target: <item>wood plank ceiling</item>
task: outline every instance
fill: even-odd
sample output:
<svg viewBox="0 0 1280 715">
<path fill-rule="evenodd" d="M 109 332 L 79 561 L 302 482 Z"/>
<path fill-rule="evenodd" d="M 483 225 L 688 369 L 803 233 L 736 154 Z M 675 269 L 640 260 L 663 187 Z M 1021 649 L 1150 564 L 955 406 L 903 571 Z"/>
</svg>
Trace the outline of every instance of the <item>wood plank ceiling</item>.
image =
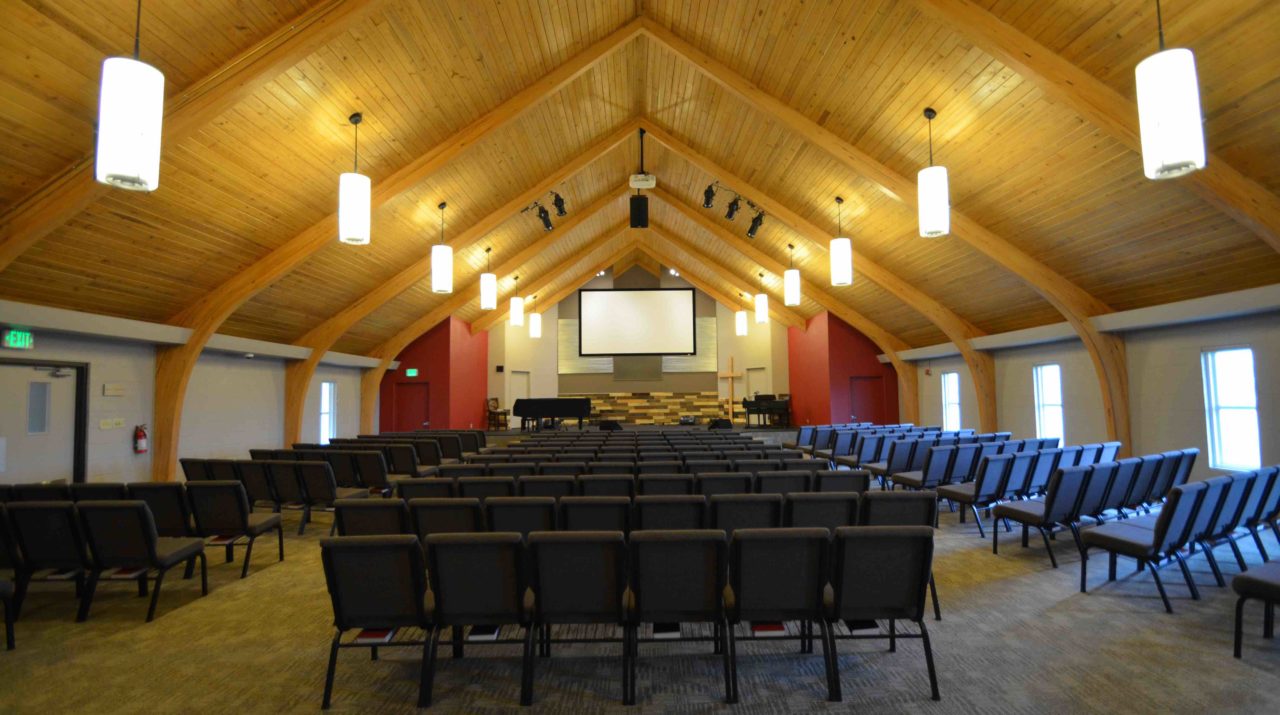
<svg viewBox="0 0 1280 715">
<path fill-rule="evenodd" d="M 952 205 L 1118 310 L 1280 282 L 1280 254 L 1179 181 L 1154 182 L 1143 179 L 1139 156 L 908 0 L 720 3 L 709 0 L 572 0 L 487 3 L 462 0 L 384 0 L 344 32 L 183 140 L 165 143 L 160 190 L 148 196 L 110 190 L 0 271 L 0 298 L 163 322 L 335 210 L 337 174 L 350 168 L 352 134 L 346 115 L 363 110 L 359 163 L 375 184 L 638 15 L 650 18 L 893 170 L 908 177 L 927 163 L 926 105 L 935 106 L 934 153 L 952 176 Z M 290 343 L 420 258 L 439 234 L 438 202 L 447 200 L 446 236 L 459 234 L 633 119 L 646 119 L 822 229 L 836 233 L 835 195 L 845 196 L 844 225 L 859 251 L 988 333 L 1058 322 L 1062 316 L 1025 283 L 955 238 L 919 239 L 914 212 L 831 156 L 726 91 L 657 41 L 641 35 L 520 117 L 495 131 L 376 212 L 370 247 L 328 246 L 242 305 L 221 328 L 223 333 Z M 99 63 L 130 48 L 134 0 L 16 0 L 0 5 L 0 217 L 69 166 L 91 155 Z M 1216 155 L 1272 193 L 1280 192 L 1280 81 L 1280 4 L 1269 0 L 1221 0 L 1213 3 L 1166 3 L 1166 36 L 1197 51 L 1208 141 Z M 163 69 L 172 98 L 319 3 L 302 0 L 178 0 L 144 4 L 142 57 Z M 1128 98 L 1133 96 L 1133 66 L 1154 49 L 1154 9 L 1147 2 L 972 0 Z M 518 268 L 522 286 L 626 221 L 622 188 L 639 161 L 635 140 L 627 140 L 558 185 L 572 212 L 600 202 L 600 209 Z M 652 222 L 742 279 L 731 283 L 680 248 L 699 279 L 730 296 L 756 285 L 761 267 L 665 201 L 653 201 Z M 722 218 L 733 184 L 721 188 L 713 211 L 701 209 L 702 190 L 716 178 L 676 151 L 650 140 L 645 165 L 669 195 L 740 236 L 753 213 L 746 207 L 734 223 Z M 864 279 L 830 292 L 913 347 L 947 340 L 937 326 L 882 288 Z M 335 344 L 340 351 L 367 353 L 447 299 L 429 292 L 424 281 L 373 311 Z M 486 246 L 497 264 L 546 235 L 534 216 L 516 213 L 456 255 L 455 286 L 469 286 L 484 266 Z M 754 245 L 785 264 L 793 244 L 795 264 L 815 283 L 826 285 L 826 246 L 767 216 Z M 578 262 L 588 266 L 626 243 L 624 236 Z M 822 309 L 808 299 L 795 311 L 808 318 Z M 471 321 L 482 313 L 470 304 L 455 315 Z M 780 277 L 766 271 L 766 284 L 779 293 Z"/>
</svg>

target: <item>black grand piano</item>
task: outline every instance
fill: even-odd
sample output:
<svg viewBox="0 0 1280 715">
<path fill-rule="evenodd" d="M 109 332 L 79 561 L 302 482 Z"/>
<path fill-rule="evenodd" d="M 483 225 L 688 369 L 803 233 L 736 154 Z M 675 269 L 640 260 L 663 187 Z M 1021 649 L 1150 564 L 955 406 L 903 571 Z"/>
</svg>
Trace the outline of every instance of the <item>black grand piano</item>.
<svg viewBox="0 0 1280 715">
<path fill-rule="evenodd" d="M 578 419 L 578 429 L 583 429 L 584 421 L 589 419 L 591 411 L 591 399 L 583 397 L 562 397 L 558 398 L 522 398 L 515 400 L 511 414 L 521 418 L 521 429 L 527 429 L 531 420 L 537 430 L 545 419 Z"/>
<path fill-rule="evenodd" d="M 790 399 L 784 395 L 780 400 L 777 395 L 763 394 L 758 394 L 753 398 L 743 398 L 743 407 L 747 417 L 747 425 L 751 426 L 751 417 L 754 415 L 758 417 L 760 426 L 767 426 L 771 417 L 776 416 L 785 428 L 790 426 Z"/>
</svg>

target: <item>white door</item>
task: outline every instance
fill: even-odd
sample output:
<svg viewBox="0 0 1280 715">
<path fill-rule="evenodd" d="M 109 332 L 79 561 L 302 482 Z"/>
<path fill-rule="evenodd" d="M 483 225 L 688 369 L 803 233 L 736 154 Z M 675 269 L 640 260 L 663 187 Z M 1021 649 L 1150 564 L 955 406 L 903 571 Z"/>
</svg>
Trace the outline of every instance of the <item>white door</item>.
<svg viewBox="0 0 1280 715">
<path fill-rule="evenodd" d="M 744 397 L 753 399 L 757 393 L 769 394 L 769 387 L 766 378 L 766 369 L 762 367 L 746 369 L 746 393 Z"/>
<path fill-rule="evenodd" d="M 75 378 L 73 369 L 63 368 L 58 373 L 49 368 L 38 369 L 28 366 L 0 365 L 0 395 L 4 396 L 5 408 L 0 410 L 0 483 L 15 483 L 61 479 L 72 480 L 74 467 Z"/>
</svg>

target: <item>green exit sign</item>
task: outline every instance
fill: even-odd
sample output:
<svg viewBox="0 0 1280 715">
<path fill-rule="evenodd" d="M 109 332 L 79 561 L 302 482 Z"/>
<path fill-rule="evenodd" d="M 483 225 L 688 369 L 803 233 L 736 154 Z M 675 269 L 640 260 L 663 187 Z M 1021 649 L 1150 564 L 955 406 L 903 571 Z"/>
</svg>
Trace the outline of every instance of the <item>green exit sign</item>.
<svg viewBox="0 0 1280 715">
<path fill-rule="evenodd" d="M 420 374 L 417 368 L 407 368 L 404 373 L 406 377 L 416 377 Z"/>
<path fill-rule="evenodd" d="M 5 349 L 29 350 L 34 349 L 34 337 L 32 333 L 26 330 L 14 329 L 4 329 L 3 332 L 2 344 Z"/>
</svg>

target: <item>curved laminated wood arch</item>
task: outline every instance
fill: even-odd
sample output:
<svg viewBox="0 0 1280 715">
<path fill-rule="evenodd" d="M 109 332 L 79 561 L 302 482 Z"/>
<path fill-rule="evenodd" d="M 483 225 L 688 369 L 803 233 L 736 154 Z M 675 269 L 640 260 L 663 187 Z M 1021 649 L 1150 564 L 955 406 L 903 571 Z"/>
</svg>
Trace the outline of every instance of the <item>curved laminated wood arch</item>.
<svg viewBox="0 0 1280 715">
<path fill-rule="evenodd" d="M 1122 451 L 1130 447 L 1130 423 L 1127 367 L 1123 340 L 1115 335 L 1104 334 L 1092 326 L 1091 317 L 1113 311 L 1107 305 L 1006 240 L 952 207 L 952 234 L 1022 279 L 1060 312 L 1077 333 L 1090 355 L 1099 381 L 1108 438 L 1122 442 Z M 750 106 L 771 116 L 783 126 L 836 158 L 866 179 L 878 184 L 883 192 L 914 209 L 916 205 L 915 183 L 761 89 L 749 80 L 651 20 L 642 19 L 645 34 L 698 69 L 704 75 Z"/>
<path fill-rule="evenodd" d="M 171 481 L 176 471 L 181 417 L 187 384 L 200 352 L 221 324 L 246 301 L 322 248 L 332 245 L 337 229 L 336 211 L 275 249 L 173 317 L 169 322 L 194 329 L 186 345 L 158 349 L 153 437 L 152 479 L 156 481 Z M 479 117 L 445 141 L 375 184 L 371 199 L 371 212 L 411 188 L 496 130 L 506 125 L 557 92 L 635 38 L 640 32 L 638 21 L 632 21 L 576 55 L 570 60 Z"/>
<path fill-rule="evenodd" d="M 362 433 L 373 432 L 382 380 L 395 357 L 411 343 L 446 319 L 458 309 L 448 304 L 461 296 L 456 296 L 404 328 L 368 354 L 381 361 L 377 367 L 366 369 L 361 377 L 361 411 L 360 428 Z M 550 269 L 529 284 L 528 291 L 536 292 L 552 282 L 557 276 L 580 262 L 629 230 L 624 224 L 606 231 L 578 253 Z M 611 265 L 636 246 L 633 238 L 620 249 L 611 253 L 607 259 L 593 264 L 591 268 L 582 272 L 583 277 L 569 282 L 575 288 L 603 269 Z M 505 318 L 507 311 L 500 307 L 483 318 L 490 325 Z M 467 288 L 467 300 L 478 295 L 478 281 Z M 473 322 L 472 333 L 479 332 Z"/>
</svg>

